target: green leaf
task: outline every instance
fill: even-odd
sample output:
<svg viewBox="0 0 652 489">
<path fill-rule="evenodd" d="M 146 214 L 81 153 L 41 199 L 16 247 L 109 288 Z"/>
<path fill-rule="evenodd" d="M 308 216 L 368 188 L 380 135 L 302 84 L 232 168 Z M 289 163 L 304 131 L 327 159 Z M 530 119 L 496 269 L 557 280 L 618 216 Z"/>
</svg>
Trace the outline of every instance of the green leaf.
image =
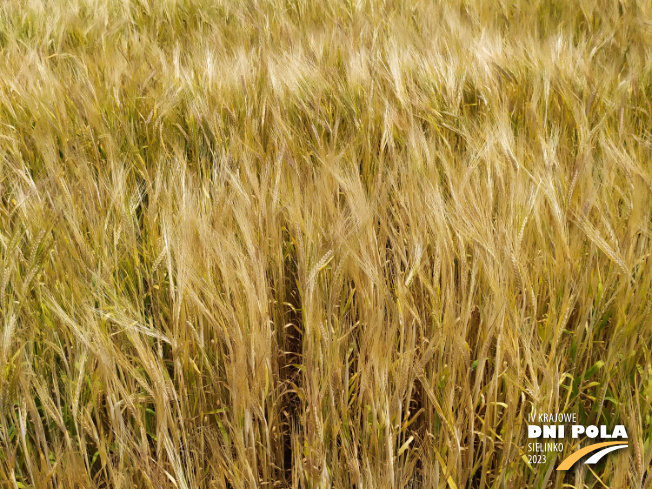
<svg viewBox="0 0 652 489">
<path fill-rule="evenodd" d="M 592 377 L 596 372 L 604 367 L 604 362 L 600 360 L 599 360 L 588 370 L 584 373 L 583 379 L 586 380 Z"/>
</svg>

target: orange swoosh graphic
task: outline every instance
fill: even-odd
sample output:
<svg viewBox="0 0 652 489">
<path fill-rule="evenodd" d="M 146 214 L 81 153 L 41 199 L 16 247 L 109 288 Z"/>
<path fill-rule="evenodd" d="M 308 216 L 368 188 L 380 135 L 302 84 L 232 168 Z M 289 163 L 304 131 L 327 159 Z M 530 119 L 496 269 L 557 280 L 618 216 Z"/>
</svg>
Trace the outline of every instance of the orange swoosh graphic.
<svg viewBox="0 0 652 489">
<path fill-rule="evenodd" d="M 591 445 L 581 449 L 575 452 L 562 461 L 556 470 L 568 470 L 576 462 L 585 455 L 605 447 L 616 445 L 626 445 L 625 440 L 621 441 L 609 442 L 604 442 Z"/>
</svg>

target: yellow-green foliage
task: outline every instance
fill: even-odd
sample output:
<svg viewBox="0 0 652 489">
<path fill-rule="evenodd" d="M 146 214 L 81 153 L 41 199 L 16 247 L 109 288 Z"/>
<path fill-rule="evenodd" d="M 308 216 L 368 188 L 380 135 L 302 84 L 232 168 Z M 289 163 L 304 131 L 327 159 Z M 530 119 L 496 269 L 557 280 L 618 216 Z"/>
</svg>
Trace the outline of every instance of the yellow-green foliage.
<svg viewBox="0 0 652 489">
<path fill-rule="evenodd" d="M 652 4 L 644 0 L 498 0 L 494 1 L 360 0 L 4 0 L 0 5 L 0 488 L 328 488 L 599 488 L 652 487 L 652 257 Z M 567 473 L 554 471 L 560 460 L 578 447 L 569 441 L 563 454 L 550 453 L 544 466 L 526 464 L 526 415 L 532 411 L 577 413 L 583 423 L 627 426 L 630 445 L 596 466 L 580 464 Z"/>
</svg>

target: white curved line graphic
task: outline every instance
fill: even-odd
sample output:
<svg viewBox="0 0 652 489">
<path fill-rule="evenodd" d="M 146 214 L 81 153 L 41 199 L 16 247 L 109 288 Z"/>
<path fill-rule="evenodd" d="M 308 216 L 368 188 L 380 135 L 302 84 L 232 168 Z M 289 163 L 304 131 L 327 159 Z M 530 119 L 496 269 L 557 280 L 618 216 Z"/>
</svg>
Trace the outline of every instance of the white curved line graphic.
<svg viewBox="0 0 652 489">
<path fill-rule="evenodd" d="M 599 462 L 605 455 L 613 451 L 623 448 L 627 447 L 629 445 L 624 444 L 622 445 L 618 445 L 607 447 L 599 451 L 586 460 L 585 464 L 595 464 Z"/>
</svg>

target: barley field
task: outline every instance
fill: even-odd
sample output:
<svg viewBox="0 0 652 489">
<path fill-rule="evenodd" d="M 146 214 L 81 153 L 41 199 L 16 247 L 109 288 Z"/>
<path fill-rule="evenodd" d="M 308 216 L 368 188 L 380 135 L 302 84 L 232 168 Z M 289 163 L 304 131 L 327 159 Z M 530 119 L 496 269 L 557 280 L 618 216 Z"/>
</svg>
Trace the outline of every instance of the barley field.
<svg viewBox="0 0 652 489">
<path fill-rule="evenodd" d="M 0 4 L 0 488 L 114 488 L 191 489 L 198 488 L 497 488 L 652 488 L 652 3 L 632 0 L 3 0 Z M 596 465 L 580 464 L 565 472 L 555 470 L 559 462 L 590 439 L 571 440 L 540 465 L 528 461 L 528 414 L 574 412 L 582 425 L 626 426 L 629 445 Z"/>
</svg>

